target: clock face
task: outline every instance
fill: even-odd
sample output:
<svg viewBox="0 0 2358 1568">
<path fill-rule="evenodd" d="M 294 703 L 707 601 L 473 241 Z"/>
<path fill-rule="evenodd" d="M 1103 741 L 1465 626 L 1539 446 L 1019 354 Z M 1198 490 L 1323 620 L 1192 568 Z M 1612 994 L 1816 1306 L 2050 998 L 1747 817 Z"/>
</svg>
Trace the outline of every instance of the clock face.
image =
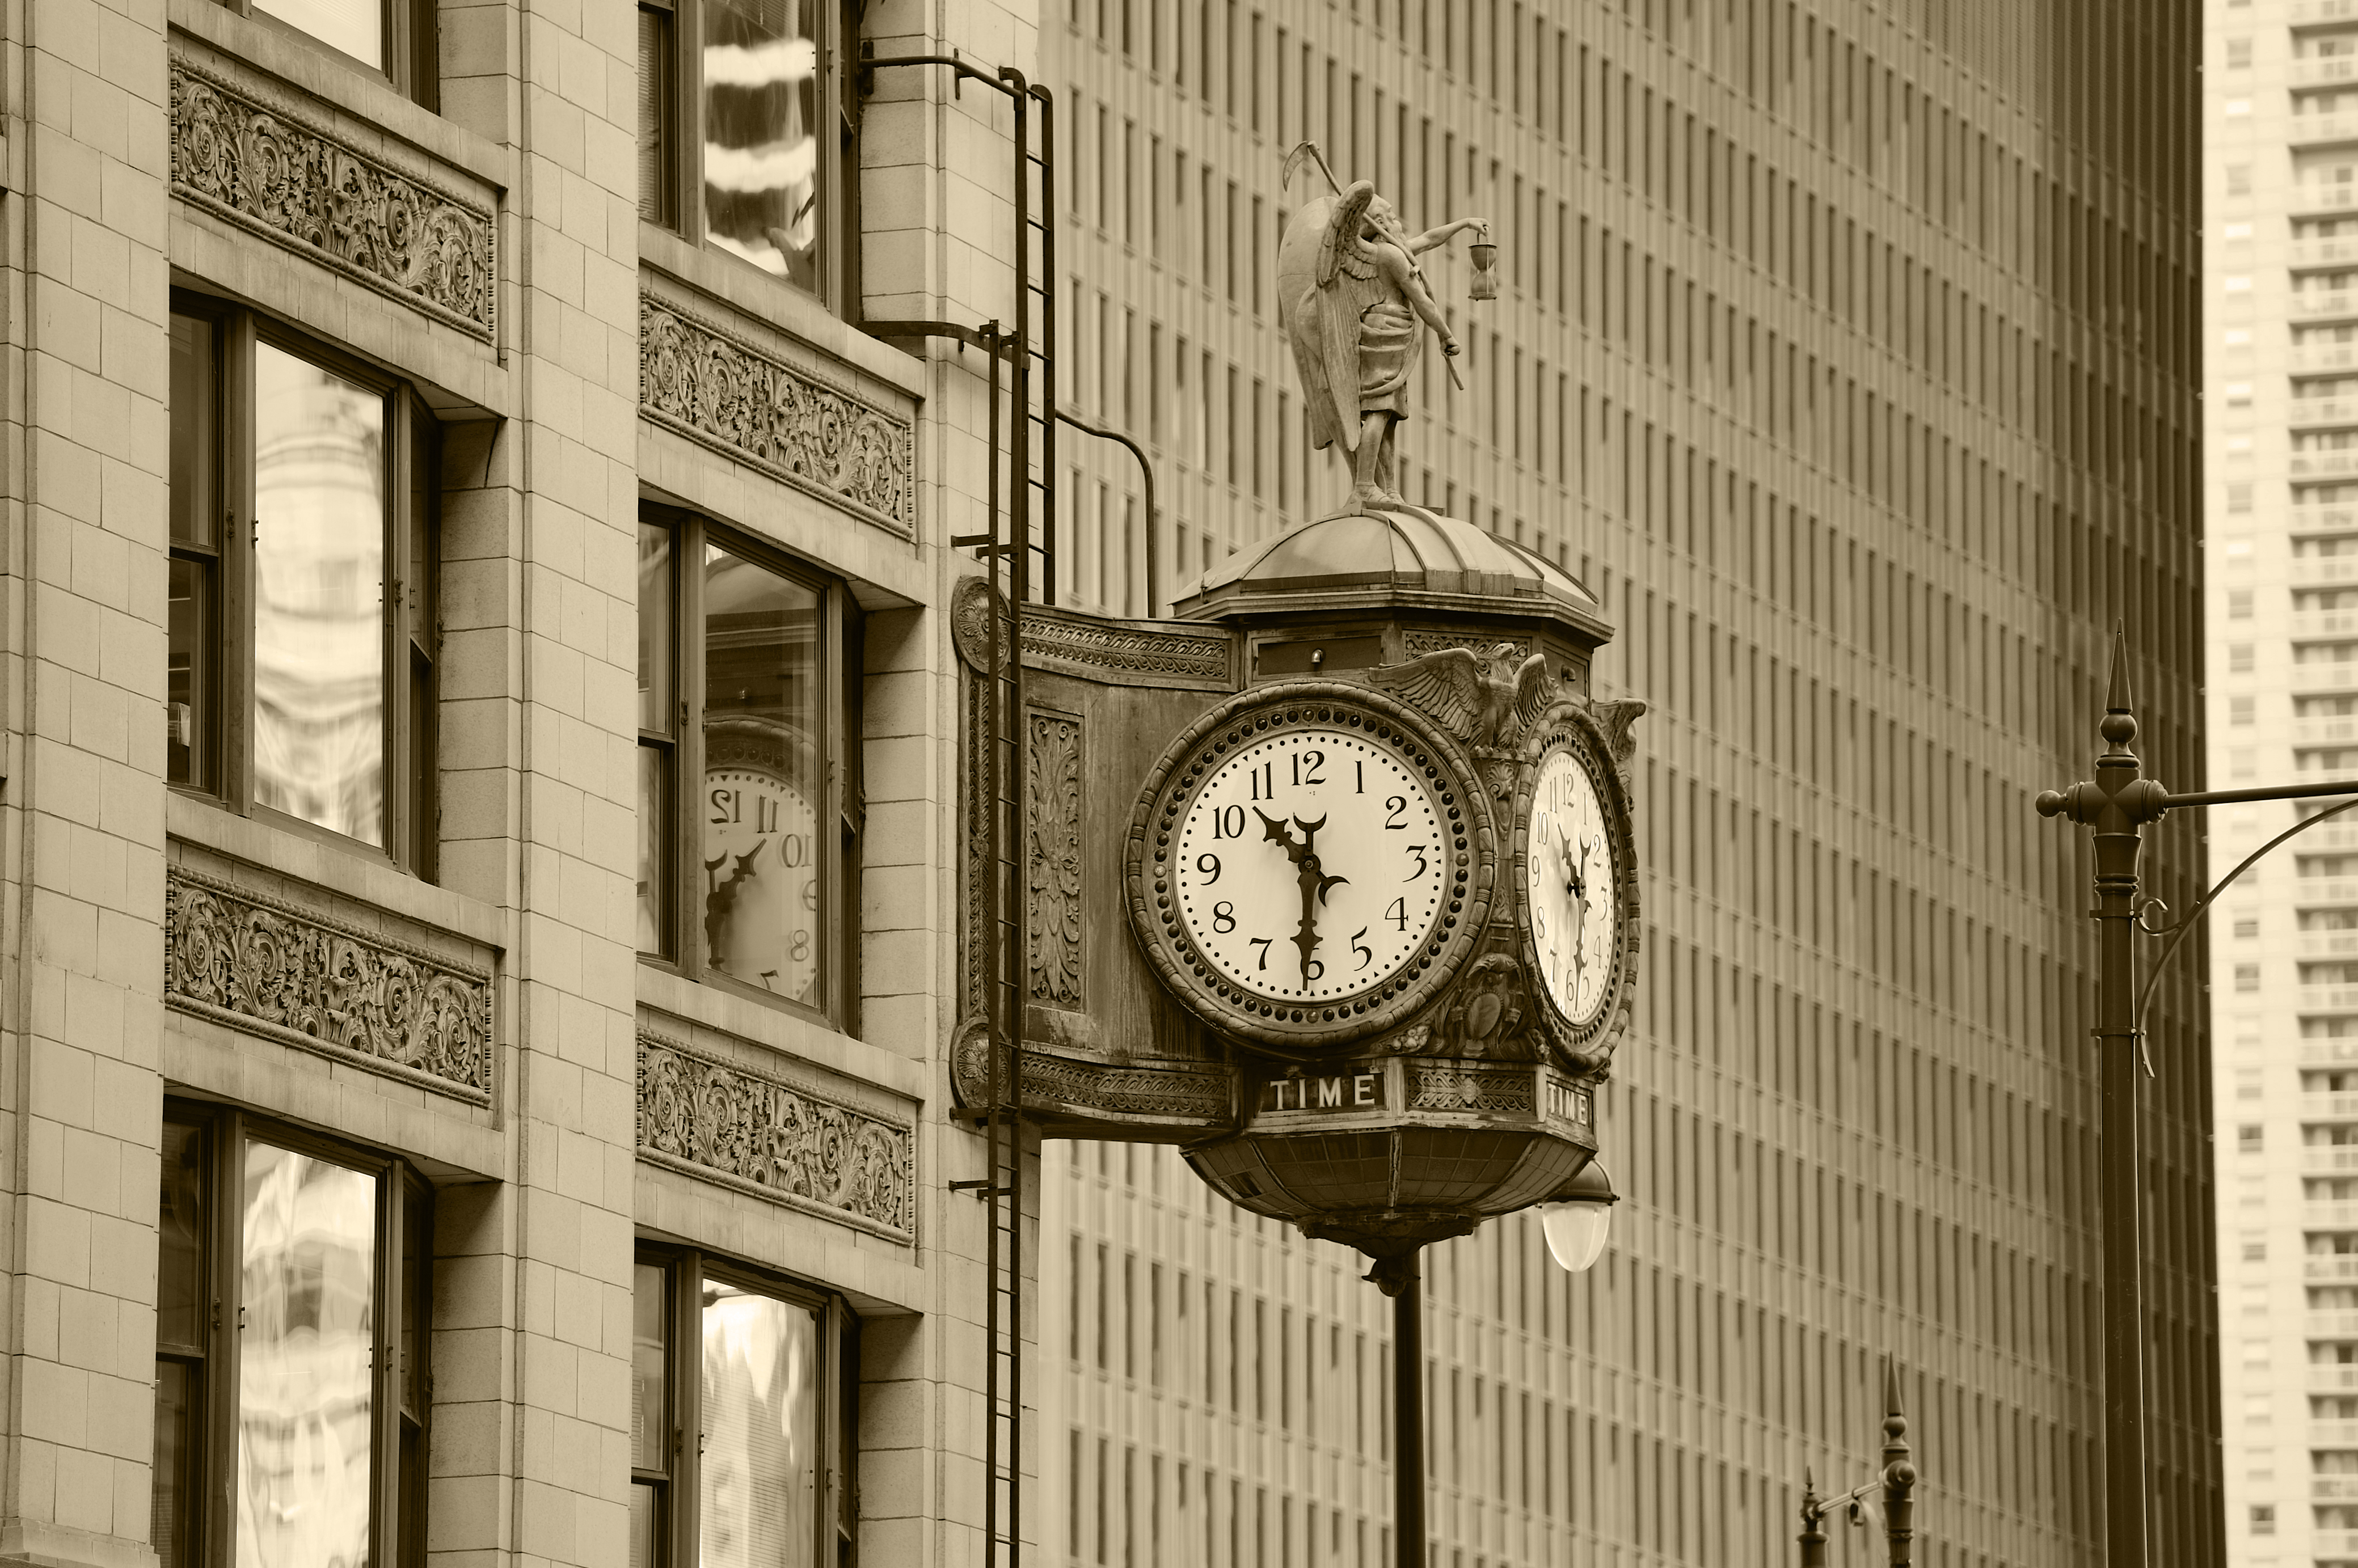
<svg viewBox="0 0 2358 1568">
<path fill-rule="evenodd" d="M 820 950 L 819 885 L 814 812 L 803 794 L 765 769 L 740 764 L 713 767 L 705 775 L 701 846 L 705 930 L 708 964 L 739 980 L 795 1000 L 813 1000 Z"/>
<path fill-rule="evenodd" d="M 1390 982 L 1425 948 L 1450 897 L 1453 831 L 1425 773 L 1392 746 L 1338 725 L 1286 729 L 1235 749 L 1215 767 L 1177 822 L 1171 878 L 1179 920 L 1206 960 L 1228 982 L 1253 998 L 1325 1008 Z"/>
<path fill-rule="evenodd" d="M 1465 962 L 1488 923 L 1498 856 L 1487 793 L 1466 784 L 1471 764 L 1399 701 L 1358 686 L 1305 679 L 1238 695 L 1197 720 L 1156 762 L 1130 824 L 1127 886 L 1130 916 L 1147 958 L 1174 999 L 1221 1034 L 1264 1049 L 1313 1054 L 1411 1023 Z"/>
<path fill-rule="evenodd" d="M 1530 942 L 1542 987 L 1559 1012 L 1575 1026 L 1590 1022 L 1605 1004 L 1614 978 L 1620 914 L 1620 874 L 1616 840 L 1593 774 L 1580 751 L 1559 744 L 1545 752 L 1533 782 L 1524 857 Z"/>
</svg>

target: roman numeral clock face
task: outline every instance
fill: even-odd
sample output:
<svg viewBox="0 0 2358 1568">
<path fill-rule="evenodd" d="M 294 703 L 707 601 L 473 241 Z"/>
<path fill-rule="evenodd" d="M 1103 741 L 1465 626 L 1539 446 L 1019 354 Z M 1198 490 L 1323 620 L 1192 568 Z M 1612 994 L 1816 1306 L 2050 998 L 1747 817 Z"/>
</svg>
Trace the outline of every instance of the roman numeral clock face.
<svg viewBox="0 0 2358 1568">
<path fill-rule="evenodd" d="M 1620 872 L 1615 838 L 1591 771 L 1578 752 L 1559 744 L 1544 754 L 1535 778 L 1524 853 L 1529 938 L 1542 987 L 1559 1012 L 1574 1026 L 1590 1022 L 1604 1005 L 1614 977 L 1620 905 Z"/>
</svg>

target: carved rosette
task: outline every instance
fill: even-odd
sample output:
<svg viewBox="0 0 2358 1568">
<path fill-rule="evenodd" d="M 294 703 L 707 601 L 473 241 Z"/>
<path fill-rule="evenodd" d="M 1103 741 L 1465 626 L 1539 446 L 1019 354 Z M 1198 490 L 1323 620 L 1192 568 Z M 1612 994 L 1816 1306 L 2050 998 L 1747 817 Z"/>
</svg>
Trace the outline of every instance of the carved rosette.
<svg viewBox="0 0 2358 1568">
<path fill-rule="evenodd" d="M 492 989 L 488 971 L 189 870 L 168 868 L 165 933 L 165 1001 L 177 1010 L 402 1078 L 477 1103 L 490 1103 L 492 1068 Z"/>
<path fill-rule="evenodd" d="M 1029 884 L 1030 997 L 1036 1003 L 1076 1011 L 1083 1009 L 1081 791 L 1081 727 L 1077 719 L 1036 712 L 1031 716 L 1031 743 L 1028 749 Z"/>
<path fill-rule="evenodd" d="M 422 175 L 404 171 L 333 134 L 291 103 L 278 104 L 176 52 L 170 61 L 171 192 L 481 340 L 492 341 L 495 330 L 496 232 L 491 207 L 439 188 Z"/>
<path fill-rule="evenodd" d="M 640 405 L 644 416 L 692 439 L 910 537 L 914 534 L 914 443 L 911 424 L 829 386 L 725 330 L 651 296 L 641 297 Z"/>
<path fill-rule="evenodd" d="M 638 1034 L 638 1150 L 641 1158 L 906 1242 L 914 1241 L 914 1129 L 717 1058 L 650 1031 Z"/>
</svg>

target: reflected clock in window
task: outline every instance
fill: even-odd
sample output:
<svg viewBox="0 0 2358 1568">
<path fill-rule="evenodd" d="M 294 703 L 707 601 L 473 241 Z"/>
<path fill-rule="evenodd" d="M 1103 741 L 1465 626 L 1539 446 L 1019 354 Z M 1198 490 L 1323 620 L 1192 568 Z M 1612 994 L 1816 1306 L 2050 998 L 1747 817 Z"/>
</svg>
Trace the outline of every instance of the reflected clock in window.
<svg viewBox="0 0 2358 1568">
<path fill-rule="evenodd" d="M 708 963 L 739 980 L 792 999 L 810 1000 L 818 967 L 820 945 L 820 893 L 815 814 L 806 795 L 772 768 L 739 762 L 708 767 L 700 813 L 705 931 Z"/>
</svg>

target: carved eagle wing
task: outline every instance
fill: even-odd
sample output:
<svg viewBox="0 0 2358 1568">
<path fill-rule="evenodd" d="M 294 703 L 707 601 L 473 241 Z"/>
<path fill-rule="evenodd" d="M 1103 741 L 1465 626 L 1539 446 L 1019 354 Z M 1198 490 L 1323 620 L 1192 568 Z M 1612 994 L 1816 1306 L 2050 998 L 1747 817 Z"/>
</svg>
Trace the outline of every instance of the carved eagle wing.
<svg viewBox="0 0 2358 1568">
<path fill-rule="evenodd" d="M 1485 667 L 1478 656 L 1468 649 L 1449 647 L 1402 664 L 1380 667 L 1370 672 L 1371 680 L 1433 718 L 1456 739 L 1464 742 L 1476 740 L 1482 728 Z"/>
<path fill-rule="evenodd" d="M 1530 732 L 1555 698 L 1555 682 L 1548 673 L 1545 654 L 1535 652 L 1521 664 L 1513 678 L 1513 705 L 1508 723 L 1502 729 L 1497 742 L 1503 746 Z"/>
</svg>

